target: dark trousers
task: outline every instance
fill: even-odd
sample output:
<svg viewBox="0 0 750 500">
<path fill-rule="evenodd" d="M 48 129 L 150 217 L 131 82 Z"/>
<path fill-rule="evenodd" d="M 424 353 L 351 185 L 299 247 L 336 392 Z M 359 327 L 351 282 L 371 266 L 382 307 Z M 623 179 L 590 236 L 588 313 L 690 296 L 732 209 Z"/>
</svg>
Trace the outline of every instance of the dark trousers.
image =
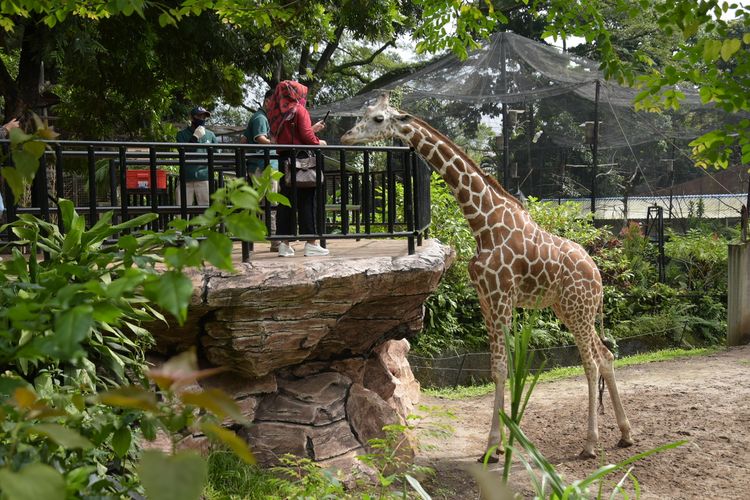
<svg viewBox="0 0 750 500">
<path fill-rule="evenodd" d="M 280 179 L 280 193 L 289 199 L 293 207 L 296 206 L 297 219 L 299 230 L 299 234 L 313 235 L 317 233 L 316 228 L 316 188 L 297 188 L 297 194 L 296 205 L 292 191 L 292 187 L 286 185 L 286 178 Z M 280 236 L 293 235 L 294 231 L 292 224 L 292 208 L 279 204 L 277 208 L 276 230 L 276 234 Z"/>
</svg>

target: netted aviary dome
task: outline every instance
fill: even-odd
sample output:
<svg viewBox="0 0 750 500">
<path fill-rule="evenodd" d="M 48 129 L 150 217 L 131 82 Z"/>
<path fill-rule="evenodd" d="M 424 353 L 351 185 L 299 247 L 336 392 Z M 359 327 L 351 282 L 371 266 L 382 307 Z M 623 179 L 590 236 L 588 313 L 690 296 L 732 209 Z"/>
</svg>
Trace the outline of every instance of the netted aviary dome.
<svg viewBox="0 0 750 500">
<path fill-rule="evenodd" d="M 330 111 L 332 116 L 354 117 L 383 90 L 391 90 L 400 102 L 399 107 L 422 117 L 462 145 L 511 189 L 541 197 L 627 196 L 638 193 L 655 194 L 660 190 L 701 175 L 711 175 L 695 168 L 690 158 L 688 142 L 729 119 L 713 108 L 701 105 L 698 93 L 691 89 L 677 89 L 686 96 L 679 111 L 667 113 L 635 112 L 634 103 L 638 90 L 606 81 L 596 62 L 565 53 L 560 49 L 510 33 L 497 33 L 482 47 L 471 52 L 463 61 L 452 55 L 445 56 L 405 76 L 377 84 L 375 88 L 345 100 L 318 106 L 311 114 L 318 116 Z M 734 187 L 726 187 L 722 192 L 733 192 Z M 599 129 L 594 133 L 594 124 L 598 119 Z"/>
</svg>

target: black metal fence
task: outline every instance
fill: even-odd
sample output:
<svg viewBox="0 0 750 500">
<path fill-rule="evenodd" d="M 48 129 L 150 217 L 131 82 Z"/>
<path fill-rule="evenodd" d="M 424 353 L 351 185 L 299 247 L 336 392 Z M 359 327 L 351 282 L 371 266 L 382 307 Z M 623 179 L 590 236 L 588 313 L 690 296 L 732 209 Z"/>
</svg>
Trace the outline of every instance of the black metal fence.
<svg viewBox="0 0 750 500">
<path fill-rule="evenodd" d="M 46 221 L 57 222 L 57 198 L 72 199 L 79 213 L 86 215 L 89 226 L 94 225 L 103 212 L 114 211 L 113 221 L 120 222 L 150 211 L 161 216 L 151 224 L 154 231 L 164 230 L 174 217 L 186 218 L 203 212 L 207 206 L 189 205 L 186 192 L 185 168 L 193 164 L 207 166 L 209 192 L 213 193 L 233 177 L 249 178 L 248 159 L 262 159 L 265 166 L 283 150 L 295 158 L 300 146 L 274 145 L 208 144 L 130 142 L 50 141 L 32 185 L 22 199 L 16 200 L 7 185 L 2 188 L 7 221 L 13 221 L 22 213 L 33 214 Z M 320 239 L 324 246 L 327 239 L 406 238 L 410 255 L 425 235 L 431 220 L 429 178 L 429 169 L 409 147 L 366 147 L 320 146 L 304 149 L 315 154 L 317 177 L 316 226 L 320 232 L 314 235 L 294 234 L 295 239 Z M 277 208 L 267 203 L 264 210 L 270 240 L 289 239 L 289 236 L 271 234 L 272 212 Z M 1 141 L 4 165 L 12 165 L 8 141 Z M 297 227 L 295 202 L 297 187 L 292 184 L 293 227 Z M 253 244 L 242 242 L 243 261 L 249 259 Z M 0 234 L 0 241 L 8 241 L 14 236 L 9 229 Z"/>
</svg>

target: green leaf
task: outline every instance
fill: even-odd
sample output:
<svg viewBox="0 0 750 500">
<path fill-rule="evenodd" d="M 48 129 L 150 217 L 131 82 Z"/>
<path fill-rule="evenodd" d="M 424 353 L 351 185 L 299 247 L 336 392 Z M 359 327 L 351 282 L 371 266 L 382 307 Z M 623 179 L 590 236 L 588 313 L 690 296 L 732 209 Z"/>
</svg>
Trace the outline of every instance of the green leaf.
<svg viewBox="0 0 750 500">
<path fill-rule="evenodd" d="M 683 29 L 683 35 L 685 39 L 689 38 L 695 34 L 700 26 L 701 23 L 698 21 L 694 21 L 686 24 Z"/>
<path fill-rule="evenodd" d="M 274 203 L 278 203 L 291 208 L 291 203 L 287 197 L 279 193 L 268 192 L 266 197 L 269 202 Z"/>
<path fill-rule="evenodd" d="M 62 216 L 63 226 L 66 232 L 70 231 L 72 224 L 73 218 L 77 216 L 73 202 L 70 200 L 61 198 L 58 203 Z"/>
<path fill-rule="evenodd" d="M 741 43 L 739 39 L 734 38 L 725 40 L 724 41 L 721 48 L 721 57 L 725 62 L 729 60 L 741 47 Z"/>
<path fill-rule="evenodd" d="M 67 449 L 80 449 L 87 450 L 93 448 L 93 444 L 87 439 L 75 431 L 61 425 L 51 424 L 37 424 L 29 427 L 28 432 L 35 434 L 42 434 L 57 444 Z"/>
<path fill-rule="evenodd" d="M 71 224 L 67 231 L 63 244 L 62 252 L 68 257 L 74 257 L 80 255 L 80 248 L 81 240 L 85 227 L 85 220 L 77 214 L 74 213 L 71 220 Z M 77 251 L 73 252 L 75 248 Z"/>
<path fill-rule="evenodd" d="M 159 276 L 157 279 L 148 283 L 144 287 L 144 293 L 146 297 L 152 300 L 162 308 L 174 316 L 182 324 L 185 320 L 187 316 L 187 309 L 192 295 L 193 287 L 192 281 L 188 277 L 177 271 L 168 271 Z"/>
<path fill-rule="evenodd" d="M 155 450 L 148 450 L 143 452 L 141 460 L 137 467 L 138 474 L 145 490 L 146 496 L 151 500 L 196 500 L 200 498 L 204 484 L 207 478 L 207 465 L 204 459 L 193 453 L 185 453 L 169 456 Z"/>
<path fill-rule="evenodd" d="M 36 157 L 31 153 L 24 150 L 14 150 L 12 154 L 13 163 L 20 174 L 27 179 L 32 179 L 39 165 L 38 157 Z"/>
<path fill-rule="evenodd" d="M 233 244 L 230 238 L 223 234 L 215 232 L 209 232 L 206 238 L 200 244 L 201 251 L 205 259 L 218 268 L 233 271 L 232 256 Z"/>
<path fill-rule="evenodd" d="M 118 321 L 123 315 L 125 312 L 120 308 L 108 302 L 98 302 L 93 307 L 93 320 L 112 325 L 116 325 Z"/>
<path fill-rule="evenodd" d="M 151 392 L 139 386 L 127 386 L 115 389 L 99 394 L 96 398 L 97 402 L 107 405 L 117 407 L 157 412 L 158 408 L 155 395 Z"/>
<path fill-rule="evenodd" d="M 38 160 L 44 152 L 46 147 L 44 143 L 40 141 L 32 141 L 25 142 L 23 146 L 23 150 L 27 152 L 31 155 Z"/>
<path fill-rule="evenodd" d="M 112 437 L 112 447 L 118 457 L 123 458 L 129 451 L 132 440 L 132 435 L 130 430 L 127 426 L 123 426 L 115 431 Z"/>
<path fill-rule="evenodd" d="M 113 299 L 121 298 L 132 293 L 133 289 L 139 285 L 145 280 L 146 276 L 144 273 L 136 269 L 131 268 L 126 270 L 121 277 L 117 278 L 107 285 L 105 292 L 106 296 Z"/>
<path fill-rule="evenodd" d="M 259 207 L 259 198 L 257 192 L 248 186 L 244 186 L 243 188 L 233 191 L 230 195 L 230 201 L 237 207 L 244 209 L 248 209 L 253 211 L 257 211 Z"/>
<path fill-rule="evenodd" d="M 247 419 L 242 413 L 235 400 L 219 389 L 210 389 L 199 392 L 186 392 L 181 394 L 180 397 L 184 404 L 196 406 L 209 411 L 220 418 L 230 417 L 239 423 L 245 424 L 249 423 Z"/>
<path fill-rule="evenodd" d="M 256 465 L 257 461 L 245 441 L 232 431 L 211 423 L 207 423 L 201 426 L 201 430 L 208 436 L 213 438 L 226 445 L 240 458 L 246 463 L 252 465 Z"/>
<path fill-rule="evenodd" d="M 257 218 L 244 213 L 236 213 L 226 217 L 225 222 L 226 228 L 230 233 L 244 241 L 259 241 L 265 239 L 266 233 L 265 225 Z"/>
<path fill-rule="evenodd" d="M 4 401 L 14 393 L 16 389 L 23 387 L 29 387 L 29 383 L 24 380 L 20 378 L 7 376 L 2 376 L 0 379 L 0 395 Z"/>
<path fill-rule="evenodd" d="M 704 44 L 703 57 L 705 63 L 711 63 L 716 60 L 719 56 L 722 49 L 723 43 L 719 40 L 706 40 Z"/>
<path fill-rule="evenodd" d="M 89 305 L 80 305 L 59 314 L 55 322 L 55 331 L 48 341 L 56 354 L 60 356 L 64 359 L 71 359 L 80 349 L 80 343 L 88 336 L 93 324 L 93 308 Z"/>
<path fill-rule="evenodd" d="M 13 193 L 14 197 L 18 199 L 22 197 L 24 193 L 24 180 L 19 171 L 12 167 L 1 167 L 0 171 L 3 177 L 11 188 Z"/>
<path fill-rule="evenodd" d="M 13 146 L 17 146 L 32 139 L 33 136 L 25 133 L 20 127 L 16 127 L 10 131 L 9 137 Z"/>
<path fill-rule="evenodd" d="M 6 469 L 0 470 L 0 486 L 6 497 L 10 500 L 65 500 L 65 481 L 62 475 L 50 466 L 38 463 L 28 465 L 16 473 Z"/>
<path fill-rule="evenodd" d="M 147 213 L 134 218 L 119 224 L 112 227 L 117 232 L 121 231 L 125 229 L 129 229 L 146 225 L 159 217 L 159 215 L 155 213 Z"/>
</svg>

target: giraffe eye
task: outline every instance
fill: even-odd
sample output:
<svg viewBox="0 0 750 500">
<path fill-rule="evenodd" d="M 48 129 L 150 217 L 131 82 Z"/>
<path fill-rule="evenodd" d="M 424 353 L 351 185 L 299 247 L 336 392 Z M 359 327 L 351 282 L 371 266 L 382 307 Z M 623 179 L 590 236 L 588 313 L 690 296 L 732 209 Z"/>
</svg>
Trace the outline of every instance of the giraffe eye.
<svg viewBox="0 0 750 500">
<path fill-rule="evenodd" d="M 381 123 L 384 121 L 384 117 L 381 115 L 377 115 L 373 117 L 373 120 L 376 122 Z"/>
</svg>

